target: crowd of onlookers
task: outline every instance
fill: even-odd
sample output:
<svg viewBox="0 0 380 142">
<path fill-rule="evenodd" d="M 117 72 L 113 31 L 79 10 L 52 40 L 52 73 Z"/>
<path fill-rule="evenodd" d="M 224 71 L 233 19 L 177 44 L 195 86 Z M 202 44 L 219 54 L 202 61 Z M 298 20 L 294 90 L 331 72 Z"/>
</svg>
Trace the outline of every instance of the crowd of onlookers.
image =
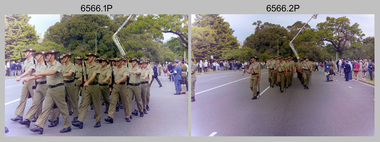
<svg viewBox="0 0 380 142">
<path fill-rule="evenodd" d="M 348 58 L 344 59 L 341 59 L 334 61 L 333 60 L 336 71 L 336 73 L 341 76 L 345 75 L 345 69 L 348 76 L 348 80 L 353 80 L 351 79 L 357 80 L 361 79 L 364 80 L 368 79 L 373 80 L 375 71 L 375 63 L 371 60 L 364 59 L 360 60 L 351 60 Z M 198 60 L 200 61 L 196 63 L 197 69 L 199 73 L 211 71 L 216 71 L 235 70 L 233 71 L 245 69 L 249 68 L 250 62 L 230 61 L 226 61 L 226 60 L 218 62 L 217 61 L 209 62 L 206 60 Z M 314 62 L 315 66 L 313 71 L 319 71 L 319 67 L 323 69 L 325 63 L 323 62 Z M 262 69 L 265 68 L 265 62 L 259 62 Z"/>
<path fill-rule="evenodd" d="M 5 76 L 17 76 L 21 75 L 24 71 L 23 70 L 23 62 L 15 61 L 9 61 L 5 63 Z"/>
</svg>

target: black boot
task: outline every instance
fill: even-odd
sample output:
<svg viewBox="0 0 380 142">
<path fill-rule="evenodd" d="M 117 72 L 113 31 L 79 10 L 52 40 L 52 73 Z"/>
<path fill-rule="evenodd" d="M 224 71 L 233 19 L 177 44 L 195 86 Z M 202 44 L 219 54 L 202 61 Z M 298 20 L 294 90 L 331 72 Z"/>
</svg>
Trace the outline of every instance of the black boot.
<svg viewBox="0 0 380 142">
<path fill-rule="evenodd" d="M 83 129 L 83 122 L 77 121 L 72 124 L 72 125 L 81 129 Z"/>
<path fill-rule="evenodd" d="M 148 114 L 146 110 L 147 109 L 143 109 L 143 112 L 144 114 Z"/>
<path fill-rule="evenodd" d="M 129 118 L 125 118 L 126 122 L 131 122 L 131 119 Z"/>
<path fill-rule="evenodd" d="M 148 111 L 150 111 L 149 105 L 146 105 L 147 112 Z"/>
<path fill-rule="evenodd" d="M 39 132 L 39 134 L 43 134 L 43 128 L 42 128 L 38 126 L 37 126 L 33 128 L 28 129 L 33 132 Z"/>
<path fill-rule="evenodd" d="M 69 115 L 72 116 L 73 112 L 74 111 L 69 111 Z"/>
<path fill-rule="evenodd" d="M 131 114 L 135 114 L 133 115 L 138 116 L 138 111 L 137 110 L 133 110 L 135 111 Z"/>
<path fill-rule="evenodd" d="M 105 121 L 111 123 L 112 125 L 113 121 L 113 118 L 109 117 L 105 119 Z"/>
<path fill-rule="evenodd" d="M 32 121 L 32 122 L 36 122 L 38 118 L 39 117 L 34 117 Z"/>
<path fill-rule="evenodd" d="M 96 128 L 101 127 L 101 123 L 99 122 L 95 122 L 97 123 L 93 126 Z"/>
<path fill-rule="evenodd" d="M 117 106 L 115 111 L 118 112 L 119 112 L 119 106 Z"/>
<path fill-rule="evenodd" d="M 71 132 L 71 127 L 67 127 L 69 128 L 63 128 L 60 132 L 60 133 L 64 133 Z"/>
<path fill-rule="evenodd" d="M 195 102 L 195 97 L 191 97 L 191 102 Z"/>
<path fill-rule="evenodd" d="M 14 118 L 11 118 L 12 121 L 22 121 L 23 119 L 24 118 L 18 115 Z"/>
<path fill-rule="evenodd" d="M 144 113 L 142 112 L 140 112 L 140 117 L 143 117 L 144 115 Z"/>
<path fill-rule="evenodd" d="M 23 120 L 25 121 L 20 121 L 19 124 L 27 126 L 29 129 L 30 123 L 31 122 L 27 119 Z"/>
</svg>

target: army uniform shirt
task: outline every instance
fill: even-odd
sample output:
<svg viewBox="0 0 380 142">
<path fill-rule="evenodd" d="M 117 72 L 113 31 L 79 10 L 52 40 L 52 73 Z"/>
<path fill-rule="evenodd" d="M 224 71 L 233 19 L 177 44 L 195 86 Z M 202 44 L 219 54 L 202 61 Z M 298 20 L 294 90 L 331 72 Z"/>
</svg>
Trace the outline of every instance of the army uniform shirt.
<svg viewBox="0 0 380 142">
<path fill-rule="evenodd" d="M 280 63 L 279 64 L 277 70 L 280 74 L 281 73 L 285 71 L 286 71 L 286 63 L 284 62 Z"/>
<path fill-rule="evenodd" d="M 303 69 L 310 70 L 312 69 L 312 64 L 309 60 L 308 62 L 303 62 L 302 67 Z"/>
<path fill-rule="evenodd" d="M 141 74 L 140 75 L 134 74 L 131 73 L 134 72 L 139 72 L 141 73 L 141 70 L 138 66 L 138 65 L 136 65 L 137 67 L 134 69 L 133 68 L 133 67 L 130 68 L 128 73 L 129 79 L 130 77 L 129 83 L 131 83 L 135 84 L 140 83 L 141 78 Z"/>
<path fill-rule="evenodd" d="M 86 69 L 87 67 L 87 71 L 88 79 L 87 77 L 86 81 L 91 78 L 94 73 L 100 74 L 99 73 L 101 72 L 101 66 L 98 64 L 94 62 L 92 66 L 89 65 L 91 64 L 87 64 Z M 98 81 L 99 75 L 96 75 L 96 76 L 93 81 L 88 84 L 97 83 L 98 83 Z M 86 76 L 85 77 L 86 79 Z"/>
<path fill-rule="evenodd" d="M 258 62 L 254 63 L 256 64 L 251 64 L 249 68 L 249 71 L 252 71 L 252 75 L 258 75 L 258 74 L 260 70 L 260 66 Z"/>
<path fill-rule="evenodd" d="M 126 75 L 128 76 L 129 73 L 127 68 L 121 67 L 120 69 L 115 66 L 114 71 L 114 75 L 115 81 L 119 80 L 125 76 Z M 111 75 L 111 73 L 109 70 L 109 75 Z M 102 83 L 102 80 L 98 80 L 101 81 Z M 101 79 L 101 77 L 98 78 Z M 103 80 L 105 79 L 104 77 Z"/>
<path fill-rule="evenodd" d="M 146 69 L 141 69 L 141 78 L 141 82 L 145 82 L 149 80 L 149 77 L 147 77 L 144 81 L 142 78 L 145 77 L 145 76 L 150 74 L 149 70 L 147 69 L 149 68 L 144 68 Z"/>
<path fill-rule="evenodd" d="M 48 69 L 47 69 L 48 71 L 55 70 L 58 72 L 52 75 L 48 76 L 47 77 L 47 84 L 50 85 L 56 85 L 62 83 L 63 83 L 63 75 L 62 70 L 63 72 L 63 68 L 62 64 L 57 61 L 55 61 L 51 64 L 48 64 Z"/>
<path fill-rule="evenodd" d="M 275 69 L 275 64 L 276 64 L 275 60 L 271 61 L 272 60 L 268 60 L 267 65 L 268 68 L 271 69 Z"/>
<path fill-rule="evenodd" d="M 71 63 L 70 63 L 66 66 L 67 65 L 62 65 L 63 67 L 63 74 L 66 74 L 72 72 L 74 74 L 76 71 L 76 67 Z M 75 78 L 73 74 L 72 76 L 68 77 L 64 77 L 64 80 L 67 81 L 74 80 Z"/>
<path fill-rule="evenodd" d="M 48 69 L 48 67 L 44 64 L 46 63 L 43 63 L 41 64 L 37 63 L 36 73 L 46 72 Z M 41 78 L 37 79 L 37 82 L 41 82 L 46 81 L 47 77 L 46 79 L 46 76 L 42 76 Z"/>
<path fill-rule="evenodd" d="M 75 66 L 76 70 L 75 71 L 75 78 L 78 79 L 82 77 L 82 66 L 76 65 Z"/>
<path fill-rule="evenodd" d="M 106 83 L 103 83 L 103 80 L 107 78 L 107 76 L 110 76 L 111 78 L 111 69 L 106 67 L 103 69 L 101 69 L 101 71 L 99 75 L 99 84 L 108 84 L 108 80 Z M 126 70 L 127 69 L 122 67 L 122 69 Z M 114 74 L 115 76 L 115 71 Z"/>
<path fill-rule="evenodd" d="M 29 60 L 27 58 L 24 62 L 23 68 L 25 71 L 26 72 L 31 68 L 34 70 L 34 71 L 33 71 L 29 74 L 26 76 L 24 77 L 28 77 L 33 76 L 31 75 L 35 72 L 36 67 L 35 69 L 37 62 L 32 56 Z"/>
</svg>

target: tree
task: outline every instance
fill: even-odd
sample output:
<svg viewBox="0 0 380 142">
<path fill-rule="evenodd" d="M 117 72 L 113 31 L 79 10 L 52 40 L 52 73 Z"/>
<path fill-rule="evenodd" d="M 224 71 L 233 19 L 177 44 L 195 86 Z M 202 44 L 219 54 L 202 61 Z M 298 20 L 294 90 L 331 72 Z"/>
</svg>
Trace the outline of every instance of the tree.
<svg viewBox="0 0 380 142">
<path fill-rule="evenodd" d="M 214 30 L 209 26 L 204 27 L 192 26 L 192 52 L 194 55 L 196 61 L 209 59 L 210 56 L 216 49 L 214 45 L 216 45 L 215 36 L 216 38 L 216 31 Z"/>
<path fill-rule="evenodd" d="M 325 22 L 319 23 L 317 25 L 317 29 L 316 34 L 318 39 L 322 42 L 326 42 L 329 44 L 331 44 L 335 51 L 338 52 L 340 58 L 343 58 L 343 53 L 354 45 L 356 45 L 360 43 L 363 36 L 364 36 L 363 32 L 359 28 L 359 24 L 355 23 L 352 25 L 350 25 L 350 21 L 349 19 L 345 17 L 341 17 L 337 18 L 327 17 Z"/>
<path fill-rule="evenodd" d="M 205 30 L 208 31 L 203 34 L 207 34 L 207 32 L 211 33 L 210 29 L 212 29 L 213 30 L 215 34 L 212 34 L 214 41 L 213 43 L 211 39 L 204 39 L 208 41 L 209 41 L 210 45 L 209 46 L 205 46 L 200 50 L 198 50 L 202 52 L 206 52 L 208 53 L 202 55 L 195 52 L 194 53 L 195 58 L 199 59 L 200 58 L 206 58 L 206 59 L 212 55 L 213 55 L 214 59 L 214 60 L 218 60 L 223 59 L 222 56 L 225 51 L 229 50 L 238 49 L 238 43 L 236 38 L 232 35 L 234 31 L 230 28 L 230 26 L 228 22 L 224 21 L 224 19 L 217 14 L 205 14 L 207 15 L 199 14 L 201 15 L 196 15 L 195 21 L 193 24 L 194 27 L 199 27 L 206 28 L 210 28 Z M 191 43 L 194 44 L 200 45 L 201 44 L 195 43 Z M 202 37 L 198 38 L 198 39 L 202 40 Z M 200 46 L 196 47 L 197 48 Z"/>
<path fill-rule="evenodd" d="M 17 60 L 21 59 L 20 52 L 24 50 L 27 45 L 32 44 L 36 44 L 38 40 L 38 38 L 36 35 L 35 27 L 28 24 L 29 19 L 28 15 L 24 14 L 7 14 L 9 15 L 5 15 L 5 59 L 6 61 L 13 60 Z"/>
</svg>

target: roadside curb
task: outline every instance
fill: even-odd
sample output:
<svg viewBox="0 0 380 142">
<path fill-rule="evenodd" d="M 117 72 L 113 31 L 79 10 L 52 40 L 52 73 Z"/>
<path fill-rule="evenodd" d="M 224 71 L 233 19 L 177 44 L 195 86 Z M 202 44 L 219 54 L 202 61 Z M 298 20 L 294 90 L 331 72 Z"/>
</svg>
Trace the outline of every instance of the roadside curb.
<svg viewBox="0 0 380 142">
<path fill-rule="evenodd" d="M 374 83 L 366 81 L 360 80 L 359 81 L 367 84 L 370 85 L 374 86 Z"/>
</svg>

